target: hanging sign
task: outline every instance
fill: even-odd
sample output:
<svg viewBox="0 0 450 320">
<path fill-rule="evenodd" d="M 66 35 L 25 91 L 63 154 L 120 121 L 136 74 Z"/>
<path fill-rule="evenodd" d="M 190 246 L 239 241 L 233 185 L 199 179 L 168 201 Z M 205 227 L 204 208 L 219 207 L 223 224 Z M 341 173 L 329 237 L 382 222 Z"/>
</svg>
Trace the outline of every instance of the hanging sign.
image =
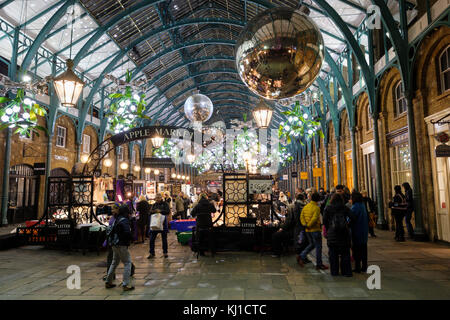
<svg viewBox="0 0 450 320">
<path fill-rule="evenodd" d="M 291 172 L 291 177 L 294 178 L 298 178 L 298 172 Z"/>
<path fill-rule="evenodd" d="M 174 168 L 175 166 L 171 158 L 143 158 L 143 167 L 146 168 Z"/>
<path fill-rule="evenodd" d="M 306 172 L 301 172 L 300 175 L 301 180 L 308 180 L 308 173 Z"/>
<path fill-rule="evenodd" d="M 272 194 L 272 180 L 249 180 L 249 194 Z"/>
<path fill-rule="evenodd" d="M 313 177 L 322 177 L 322 168 L 313 168 Z"/>
<path fill-rule="evenodd" d="M 283 180 L 286 181 L 288 180 L 288 175 L 283 175 Z"/>
<path fill-rule="evenodd" d="M 450 145 L 443 144 L 436 146 L 435 153 L 436 157 L 450 157 Z"/>
<path fill-rule="evenodd" d="M 46 165 L 45 163 L 34 163 L 34 175 L 45 175 Z"/>
<path fill-rule="evenodd" d="M 164 138 L 182 139 L 186 139 L 193 140 L 194 134 L 192 129 L 183 128 L 171 126 L 148 126 L 146 127 L 139 127 L 133 128 L 127 131 L 114 135 L 110 139 L 114 146 L 115 147 L 132 141 L 151 138 L 157 135 Z"/>
</svg>

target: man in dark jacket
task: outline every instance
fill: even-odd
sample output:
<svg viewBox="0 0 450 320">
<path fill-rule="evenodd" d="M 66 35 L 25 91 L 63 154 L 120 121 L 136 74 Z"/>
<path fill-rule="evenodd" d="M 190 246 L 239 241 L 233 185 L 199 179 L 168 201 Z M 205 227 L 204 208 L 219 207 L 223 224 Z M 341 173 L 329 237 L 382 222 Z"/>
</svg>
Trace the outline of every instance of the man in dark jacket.
<svg viewBox="0 0 450 320">
<path fill-rule="evenodd" d="M 154 230 L 150 230 L 150 255 L 146 258 L 150 259 L 155 257 L 155 241 L 159 233 L 161 233 L 162 239 L 163 253 L 165 258 L 168 258 L 168 244 L 167 240 L 168 226 L 167 217 L 170 213 L 170 208 L 168 202 L 164 201 L 162 195 L 158 193 L 155 198 L 155 202 L 152 207 L 150 211 L 150 222 L 151 224 L 152 215 L 158 213 L 164 215 L 164 221 L 163 230 L 158 231 Z"/>
<path fill-rule="evenodd" d="M 116 285 L 112 283 L 115 273 L 115 271 L 121 260 L 124 265 L 124 269 L 122 287 L 125 292 L 134 289 L 130 282 L 131 272 L 132 267 L 131 256 L 128 248 L 132 240 L 132 236 L 129 219 L 130 211 L 127 206 L 120 206 L 116 219 L 109 234 L 108 241 L 112 247 L 113 253 L 113 258 L 106 280 L 105 287 L 109 289 L 115 287 Z"/>
<path fill-rule="evenodd" d="M 339 275 L 339 265 L 341 268 L 341 274 L 348 277 L 352 277 L 352 271 L 351 267 L 350 254 L 351 241 L 350 224 L 354 220 L 354 216 L 349 208 L 344 205 L 344 201 L 338 193 L 336 193 L 331 197 L 330 204 L 325 207 L 323 218 L 323 222 L 327 235 L 327 243 L 329 250 L 329 258 L 331 275 L 335 276 Z M 341 260 L 339 264 L 339 256 Z"/>
<path fill-rule="evenodd" d="M 212 218 L 211 214 L 215 213 L 216 209 L 214 205 L 208 200 L 206 194 L 201 194 L 200 199 L 198 203 L 191 212 L 191 216 L 196 218 L 196 229 L 199 243 L 200 251 L 200 255 L 204 255 L 204 250 L 203 250 L 206 240 L 208 241 L 209 247 L 212 251 L 214 247 L 214 241 L 212 233 L 210 229 L 213 225 Z"/>
</svg>

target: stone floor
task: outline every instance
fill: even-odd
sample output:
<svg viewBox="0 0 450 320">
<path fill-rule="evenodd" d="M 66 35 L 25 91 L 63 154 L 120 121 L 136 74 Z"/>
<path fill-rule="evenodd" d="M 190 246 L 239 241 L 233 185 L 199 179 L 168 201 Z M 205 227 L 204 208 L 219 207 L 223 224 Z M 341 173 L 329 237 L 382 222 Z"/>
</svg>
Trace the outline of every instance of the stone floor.
<svg viewBox="0 0 450 320">
<path fill-rule="evenodd" d="M 295 256 L 284 256 L 280 258 L 272 258 L 270 254 L 261 255 L 256 253 L 240 252 L 219 253 L 214 257 L 201 257 L 198 261 L 188 247 L 177 243 L 173 230 L 169 236 L 169 259 L 163 259 L 161 251 L 157 251 L 156 260 L 147 260 L 147 243 L 143 245 L 134 245 L 131 250 L 136 269 L 134 280 L 136 290 L 123 293 L 120 288 L 105 289 L 102 278 L 105 273 L 104 261 L 107 254 L 88 253 L 84 256 L 78 252 L 69 253 L 29 246 L 0 252 L 0 300 L 11 299 L 95 300 L 138 299 L 275 299 L 279 300 L 358 299 L 450 299 L 450 246 L 441 244 L 412 242 L 398 243 L 392 240 L 393 234 L 388 231 L 378 231 L 378 238 L 369 240 L 369 264 L 378 265 L 381 269 L 381 290 L 368 290 L 366 283 L 368 274 L 358 274 L 351 278 L 331 277 L 328 271 L 318 271 L 310 264 L 303 268 L 296 265 Z M 81 269 L 81 289 L 68 290 L 66 284 L 66 268 L 70 265 L 78 265 Z M 119 268 L 117 282 L 120 282 L 122 269 Z M 157 249 L 162 244 L 157 239 Z M 327 249 L 325 244 L 324 251 L 326 257 Z"/>
</svg>

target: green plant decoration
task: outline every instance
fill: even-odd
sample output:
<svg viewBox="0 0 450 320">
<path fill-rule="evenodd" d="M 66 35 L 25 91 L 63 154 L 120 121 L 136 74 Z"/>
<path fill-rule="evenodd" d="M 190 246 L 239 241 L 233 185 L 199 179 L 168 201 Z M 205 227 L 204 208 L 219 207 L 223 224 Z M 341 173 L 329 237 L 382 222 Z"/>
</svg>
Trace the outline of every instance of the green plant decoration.
<svg viewBox="0 0 450 320">
<path fill-rule="evenodd" d="M 310 119 L 310 117 L 307 113 L 303 112 L 299 102 L 297 101 L 293 109 L 283 112 L 282 113 L 288 117 L 288 120 L 280 124 L 279 131 L 279 135 L 280 139 L 285 138 L 288 144 L 292 142 L 292 140 L 297 140 L 303 145 L 305 144 L 298 138 L 302 137 L 311 138 L 318 134 L 323 138 L 324 137 L 323 132 L 319 129 L 320 123 L 318 120 Z"/>
<path fill-rule="evenodd" d="M 18 133 L 21 135 L 30 137 L 31 132 L 35 132 L 36 136 L 40 136 L 37 130 L 43 131 L 47 133 L 47 129 L 37 124 L 38 121 L 37 116 L 46 116 L 46 110 L 35 102 L 35 101 L 25 96 L 23 89 L 18 89 L 15 98 L 0 97 L 0 104 L 4 104 L 0 109 L 0 117 L 1 121 L 0 130 L 8 128 L 17 128 L 13 133 Z"/>
<path fill-rule="evenodd" d="M 126 83 L 131 85 L 126 85 L 124 92 L 111 93 L 109 96 L 110 99 L 114 99 L 105 115 L 109 118 L 110 129 L 116 133 L 133 128 L 136 124 L 136 119 L 152 119 L 145 115 L 145 94 L 140 95 L 132 91 L 134 87 L 135 91 L 137 90 L 136 86 L 130 84 L 132 75 L 132 73 L 127 70 L 126 77 Z M 117 90 L 119 90 L 119 86 Z"/>
</svg>

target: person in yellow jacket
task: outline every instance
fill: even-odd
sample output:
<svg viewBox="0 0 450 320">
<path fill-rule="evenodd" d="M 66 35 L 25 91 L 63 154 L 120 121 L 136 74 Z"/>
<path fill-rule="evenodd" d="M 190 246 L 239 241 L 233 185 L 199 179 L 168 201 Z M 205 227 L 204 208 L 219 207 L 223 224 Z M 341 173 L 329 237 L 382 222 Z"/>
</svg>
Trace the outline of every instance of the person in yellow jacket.
<svg viewBox="0 0 450 320">
<path fill-rule="evenodd" d="M 316 251 L 316 270 L 325 270 L 329 268 L 322 263 L 322 237 L 321 232 L 320 209 L 317 203 L 320 199 L 319 193 L 315 192 L 311 196 L 311 200 L 303 209 L 301 213 L 300 218 L 301 224 L 305 227 L 306 235 L 309 241 L 309 245 L 305 248 L 297 258 L 298 263 L 302 268 L 307 260 L 307 256 L 315 247 Z"/>
</svg>

